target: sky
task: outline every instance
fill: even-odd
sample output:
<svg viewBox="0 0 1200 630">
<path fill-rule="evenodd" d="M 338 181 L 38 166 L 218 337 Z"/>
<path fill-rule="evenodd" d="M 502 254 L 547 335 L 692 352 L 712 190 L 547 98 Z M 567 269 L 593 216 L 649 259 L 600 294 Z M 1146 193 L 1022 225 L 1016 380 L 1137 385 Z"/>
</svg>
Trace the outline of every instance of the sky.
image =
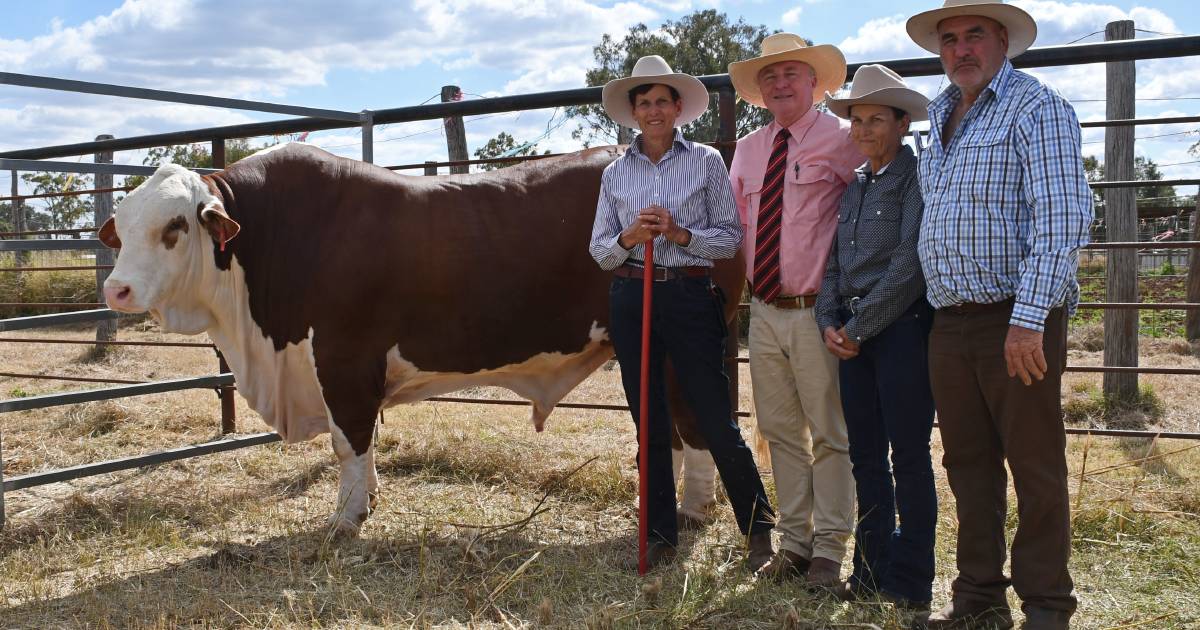
<svg viewBox="0 0 1200 630">
<path fill-rule="evenodd" d="M 606 33 L 618 39 L 639 22 L 652 28 L 709 7 L 754 25 L 797 33 L 820 44 L 837 44 L 850 62 L 930 56 L 909 40 L 903 26 L 909 16 L 941 5 L 937 0 L 793 0 L 786 2 L 755 0 L 397 0 L 393 1 L 345 0 L 0 0 L 0 71 L 349 111 L 410 106 L 437 99 L 442 85 L 460 85 L 467 99 L 585 87 L 585 71 L 596 64 L 591 51 Z M 0 85 L 0 151 L 89 141 L 104 133 L 122 137 L 285 118 L 280 115 Z M 1106 22 L 1133 18 L 1138 38 L 1200 33 L 1200 15 L 1192 0 L 1117 1 L 1112 3 L 1017 0 L 1039 23 L 1036 46 L 1102 41 Z M 1200 109 L 1200 57 L 1137 62 L 1137 117 L 1193 115 Z M 582 148 L 561 109 L 467 118 L 468 147 L 472 152 L 501 131 L 556 152 Z M 375 163 L 387 165 L 447 159 L 440 121 L 419 121 L 375 127 Z M 1200 158 L 1187 151 L 1200 137 L 1200 124 L 1136 127 L 1136 151 L 1160 164 L 1165 177 L 1200 177 Z M 1073 102 L 1082 121 L 1104 119 L 1104 64 L 1031 70 Z M 349 157 L 361 156 L 361 135 L 356 128 L 313 133 L 305 141 Z M 1103 155 L 1102 129 L 1084 130 L 1084 154 Z M 909 84 L 932 98 L 945 84 L 939 77 L 911 79 Z M 118 152 L 117 163 L 141 164 L 144 152 Z M 0 191 L 9 191 L 10 173 L 0 173 Z"/>
</svg>

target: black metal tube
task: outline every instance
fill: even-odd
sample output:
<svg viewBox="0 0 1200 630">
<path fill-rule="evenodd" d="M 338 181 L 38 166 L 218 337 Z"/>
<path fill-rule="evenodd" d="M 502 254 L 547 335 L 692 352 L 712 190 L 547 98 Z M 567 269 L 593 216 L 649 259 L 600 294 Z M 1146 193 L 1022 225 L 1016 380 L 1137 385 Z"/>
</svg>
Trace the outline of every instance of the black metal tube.
<svg viewBox="0 0 1200 630">
<path fill-rule="evenodd" d="M 0 413 L 19 411 L 103 400 L 108 400 L 133 396 L 201 388 L 213 388 L 234 383 L 234 375 L 226 373 L 221 375 L 178 379 L 76 392 L 52 394 L 0 401 Z"/>
<path fill-rule="evenodd" d="M 230 437 L 196 445 L 176 448 L 151 454 L 82 465 L 49 472 L 36 473 L 4 479 L 2 491 L 6 492 L 102 474 L 222 452 L 280 441 L 280 436 L 274 432 L 235 437 Z"/>
<path fill-rule="evenodd" d="M 360 126 L 355 123 L 305 117 L 293 119 L 217 127 L 109 140 L 11 151 L 0 153 L 0 158 L 43 159 L 74 156 L 106 151 L 121 151 L 177 144 L 208 142 L 215 138 L 245 138 Z M 1200 35 L 1035 48 L 1027 51 L 1012 61 L 1018 68 L 1200 55 Z M 596 103 L 600 101 L 602 87 L 590 87 L 540 93 L 378 110 L 374 112 L 375 125 L 458 116 L 465 116 Z M 885 64 L 903 76 L 928 76 L 942 73 L 940 61 L 934 57 L 865 62 Z M 711 92 L 732 85 L 727 73 L 698 77 Z M 848 71 L 851 75 L 862 63 L 848 65 Z"/>
<path fill-rule="evenodd" d="M 117 311 L 106 309 L 85 310 L 68 313 L 30 316 L 4 319 L 0 319 L 0 332 L 7 332 L 60 325 L 80 323 L 88 323 L 121 317 Z"/>
</svg>

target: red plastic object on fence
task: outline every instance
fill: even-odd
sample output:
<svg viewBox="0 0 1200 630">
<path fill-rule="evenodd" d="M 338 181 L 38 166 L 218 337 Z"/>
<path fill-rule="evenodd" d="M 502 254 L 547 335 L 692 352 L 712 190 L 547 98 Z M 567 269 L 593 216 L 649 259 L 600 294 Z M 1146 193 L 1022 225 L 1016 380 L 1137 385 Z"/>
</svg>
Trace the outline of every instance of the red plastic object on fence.
<svg viewBox="0 0 1200 630">
<path fill-rule="evenodd" d="M 643 286 L 643 301 L 640 374 L 639 427 L 638 463 L 639 471 L 639 522 L 638 573 L 643 576 L 647 571 L 648 531 L 648 490 L 649 372 L 653 274 L 653 238 L 645 243 Z"/>
</svg>

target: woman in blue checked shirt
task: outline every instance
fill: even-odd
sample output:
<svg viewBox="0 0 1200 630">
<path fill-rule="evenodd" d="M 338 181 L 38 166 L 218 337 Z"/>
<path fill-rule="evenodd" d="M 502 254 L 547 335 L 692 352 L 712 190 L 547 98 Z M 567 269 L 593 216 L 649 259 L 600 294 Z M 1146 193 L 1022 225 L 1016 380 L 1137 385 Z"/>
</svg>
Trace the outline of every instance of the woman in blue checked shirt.
<svg viewBox="0 0 1200 630">
<path fill-rule="evenodd" d="M 727 333 L 723 311 L 724 299 L 711 279 L 712 259 L 734 257 L 743 236 L 724 162 L 716 149 L 687 141 L 676 128 L 696 119 L 708 108 L 708 91 L 697 78 L 673 71 L 660 56 L 639 58 L 631 77 L 608 82 L 603 91 L 604 111 L 617 123 L 641 130 L 624 155 L 605 168 L 589 251 L 602 268 L 615 272 L 610 291 L 610 337 L 621 367 L 623 385 L 637 426 L 640 395 L 640 366 L 644 243 L 654 238 L 653 305 L 650 356 L 648 461 L 649 537 L 646 562 L 651 567 L 671 561 L 678 543 L 675 486 L 672 469 L 671 426 L 665 395 L 664 360 L 670 358 L 686 401 L 696 415 L 697 426 L 708 444 L 743 535 L 749 538 L 749 570 L 757 570 L 773 556 L 770 533 L 774 517 L 751 453 L 734 422 L 723 353 Z M 636 569 L 638 559 L 632 556 L 625 568 Z"/>
<path fill-rule="evenodd" d="M 852 575 L 839 591 L 846 600 L 877 596 L 893 601 L 900 609 L 929 610 L 934 576 L 934 542 L 937 510 L 930 447 L 934 411 L 927 366 L 927 342 L 933 313 L 924 296 L 925 284 L 916 250 L 923 205 L 919 188 L 916 156 L 902 141 L 912 120 L 926 120 L 927 98 L 908 88 L 900 77 L 882 65 L 866 65 L 856 71 L 849 98 L 837 99 L 826 94 L 830 112 L 851 121 L 851 137 L 868 159 L 844 193 L 839 208 L 837 234 L 817 302 L 816 317 L 829 351 L 838 357 L 841 396 L 859 502 Z"/>
</svg>

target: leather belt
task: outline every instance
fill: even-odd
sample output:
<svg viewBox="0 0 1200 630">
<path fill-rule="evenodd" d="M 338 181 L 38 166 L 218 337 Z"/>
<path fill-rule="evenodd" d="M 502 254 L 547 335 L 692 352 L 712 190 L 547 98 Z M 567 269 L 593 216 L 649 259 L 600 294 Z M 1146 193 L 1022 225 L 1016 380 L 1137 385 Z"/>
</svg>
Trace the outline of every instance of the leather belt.
<svg viewBox="0 0 1200 630">
<path fill-rule="evenodd" d="M 780 296 L 769 302 L 763 301 L 763 303 L 781 309 L 795 310 L 811 308 L 816 304 L 818 295 L 814 294 L 809 295 L 793 296 Z"/>
<path fill-rule="evenodd" d="M 1010 313 L 1015 303 L 1015 298 L 1008 298 L 1008 299 L 992 303 L 979 303 L 967 302 L 938 309 L 939 312 L 945 312 L 957 315 L 970 315 L 1005 311 Z"/>
<path fill-rule="evenodd" d="M 653 271 L 653 281 L 663 281 L 686 277 L 707 277 L 711 275 L 711 268 L 700 266 L 676 267 L 664 267 L 654 266 Z M 642 279 L 646 275 L 643 267 L 626 264 L 615 269 L 613 274 L 618 277 Z"/>
</svg>

